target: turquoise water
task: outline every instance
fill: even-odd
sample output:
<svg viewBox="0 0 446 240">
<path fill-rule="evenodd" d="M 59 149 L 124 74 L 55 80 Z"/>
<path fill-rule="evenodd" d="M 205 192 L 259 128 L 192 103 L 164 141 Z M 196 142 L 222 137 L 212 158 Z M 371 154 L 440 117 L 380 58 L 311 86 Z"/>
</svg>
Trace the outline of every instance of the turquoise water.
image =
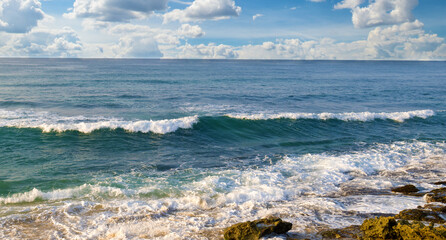
<svg viewBox="0 0 446 240">
<path fill-rule="evenodd" d="M 397 199 L 409 206 L 419 204 L 418 200 L 409 197 L 391 196 L 376 202 L 371 201 L 368 194 L 353 194 L 354 190 L 361 189 L 376 193 L 400 184 L 412 183 L 424 189 L 432 187 L 429 182 L 444 179 L 446 170 L 443 166 L 446 134 L 446 62 L 291 61 L 142 60 L 30 59 L 0 59 L 0 224 L 10 230 L 1 230 L 0 238 L 34 238 L 32 229 L 42 229 L 42 237 L 90 239 L 121 235 L 128 239 L 152 238 L 169 239 L 214 239 L 205 230 L 222 228 L 234 222 L 272 214 L 305 211 L 302 204 L 311 203 L 310 212 L 297 222 L 303 226 L 341 226 L 346 221 L 360 221 L 361 217 L 353 218 L 346 212 L 371 213 L 377 209 L 393 213 L 399 208 L 388 203 Z M 156 218 L 139 218 L 141 212 Z M 53 223 L 44 225 L 42 219 L 52 219 Z M 296 223 L 296 218 L 289 214 L 289 218 Z M 110 223 L 115 217 L 122 220 Z M 320 217 L 320 213 L 333 217 Z M 299 234 L 303 229 L 295 228 Z"/>
</svg>

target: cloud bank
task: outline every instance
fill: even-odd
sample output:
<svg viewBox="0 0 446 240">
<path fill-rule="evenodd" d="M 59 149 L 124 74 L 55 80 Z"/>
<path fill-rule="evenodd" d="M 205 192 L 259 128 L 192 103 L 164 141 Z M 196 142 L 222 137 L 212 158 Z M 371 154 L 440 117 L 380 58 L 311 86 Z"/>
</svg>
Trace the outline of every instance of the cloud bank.
<svg viewBox="0 0 446 240">
<path fill-rule="evenodd" d="M 258 45 L 245 45 L 237 47 L 227 45 L 205 44 L 193 45 L 187 44 L 181 47 L 181 51 L 178 56 L 181 58 L 213 58 L 217 59 L 222 58 L 247 59 L 309 59 L 346 60 L 355 59 L 359 60 L 390 59 L 423 60 L 442 59 L 446 59 L 446 45 L 443 38 L 438 37 L 436 34 L 428 34 L 422 29 L 423 25 L 420 21 L 416 21 L 388 27 L 384 28 L 378 27 L 370 32 L 366 40 L 355 41 L 351 42 L 337 42 L 333 39 L 327 38 L 316 40 L 303 41 L 299 39 L 279 39 L 274 42 L 268 41 Z"/>
</svg>

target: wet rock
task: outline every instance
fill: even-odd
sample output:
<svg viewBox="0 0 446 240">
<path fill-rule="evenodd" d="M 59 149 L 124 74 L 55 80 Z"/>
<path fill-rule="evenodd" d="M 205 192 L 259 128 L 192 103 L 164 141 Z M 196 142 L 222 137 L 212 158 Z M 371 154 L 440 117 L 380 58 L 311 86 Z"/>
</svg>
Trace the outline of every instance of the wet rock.
<svg viewBox="0 0 446 240">
<path fill-rule="evenodd" d="M 433 183 L 435 185 L 446 185 L 446 181 L 441 181 Z"/>
<path fill-rule="evenodd" d="M 435 223 L 441 223 L 439 224 L 445 223 L 445 220 L 441 217 L 439 212 L 435 212 L 430 210 L 422 209 L 408 209 L 402 211 L 398 214 L 394 218 L 406 220 L 425 221 Z"/>
<path fill-rule="evenodd" d="M 434 212 L 442 213 L 446 213 L 446 206 L 441 204 L 428 204 L 423 207 L 418 207 L 421 209 L 426 209 L 430 210 Z"/>
<path fill-rule="evenodd" d="M 364 221 L 360 228 L 364 235 L 363 238 L 366 239 L 400 239 L 400 238 L 398 234 L 394 229 L 394 227 L 398 225 L 394 217 L 382 217 L 380 218 L 368 219 Z"/>
<path fill-rule="evenodd" d="M 360 238 L 361 234 L 360 226 L 358 225 L 353 225 L 348 227 L 340 229 L 333 229 L 320 232 L 319 235 L 321 235 L 323 239 L 356 239 Z"/>
<path fill-rule="evenodd" d="M 292 227 L 292 223 L 282 221 L 280 218 L 272 217 L 254 221 L 250 221 L 236 224 L 224 230 L 224 240 L 256 240 L 262 237 L 273 233 L 280 234 L 284 234 L 289 231 Z"/>
<path fill-rule="evenodd" d="M 446 227 L 442 225 L 443 226 L 434 227 L 434 223 L 432 223 L 428 226 L 427 226 L 420 222 L 415 221 L 411 223 L 405 220 L 399 221 L 398 222 L 392 217 L 382 217 L 378 218 L 365 220 L 361 226 L 362 234 L 358 239 L 393 239 L 398 240 L 439 239 L 446 239 Z"/>
<path fill-rule="evenodd" d="M 394 192 L 406 194 L 411 194 L 415 193 L 419 191 L 420 190 L 413 185 L 406 185 L 404 186 L 403 186 L 391 189 L 392 192 Z"/>
<path fill-rule="evenodd" d="M 398 234 L 400 238 L 399 239 L 407 240 L 424 239 L 428 239 L 437 240 L 446 239 L 446 228 L 443 226 L 436 227 L 432 224 L 427 226 L 419 222 L 412 223 L 406 222 L 400 222 L 394 229 Z"/>
<path fill-rule="evenodd" d="M 441 189 L 437 189 L 433 190 L 425 195 L 424 194 L 424 198 L 427 203 L 436 202 L 446 203 L 446 188 L 439 188 Z"/>
</svg>

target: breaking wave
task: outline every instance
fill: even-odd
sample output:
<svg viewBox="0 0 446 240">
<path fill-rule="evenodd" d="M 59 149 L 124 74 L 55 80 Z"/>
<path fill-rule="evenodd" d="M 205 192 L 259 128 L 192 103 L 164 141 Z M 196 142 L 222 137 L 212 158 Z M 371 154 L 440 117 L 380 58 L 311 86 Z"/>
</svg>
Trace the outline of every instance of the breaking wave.
<svg viewBox="0 0 446 240">
<path fill-rule="evenodd" d="M 61 116 L 53 113 L 45 112 L 37 112 L 26 110 L 18 110 L 14 111 L 0 110 L 0 127 L 33 128 L 40 128 L 44 132 L 49 132 L 54 131 L 58 132 L 71 131 L 78 131 L 84 133 L 90 133 L 96 130 L 103 129 L 115 129 L 120 128 L 130 132 L 139 132 L 146 133 L 150 132 L 160 134 L 164 134 L 174 132 L 180 128 L 186 129 L 191 127 L 198 122 L 198 116 L 192 116 L 174 119 L 154 120 L 125 120 L 118 118 L 92 117 L 78 116 Z"/>
<path fill-rule="evenodd" d="M 251 120 L 258 120 L 281 119 L 311 119 L 324 120 L 335 119 L 345 121 L 372 121 L 377 119 L 388 120 L 386 119 L 392 120 L 398 122 L 403 122 L 408 119 L 414 118 L 416 117 L 425 119 L 435 115 L 435 111 L 427 109 L 429 110 L 420 110 L 404 112 L 383 112 L 379 113 L 371 112 L 356 112 L 334 113 L 330 113 L 326 112 L 322 113 L 268 113 L 246 114 L 242 113 L 232 114 L 227 114 L 228 117 L 233 118 Z"/>
</svg>

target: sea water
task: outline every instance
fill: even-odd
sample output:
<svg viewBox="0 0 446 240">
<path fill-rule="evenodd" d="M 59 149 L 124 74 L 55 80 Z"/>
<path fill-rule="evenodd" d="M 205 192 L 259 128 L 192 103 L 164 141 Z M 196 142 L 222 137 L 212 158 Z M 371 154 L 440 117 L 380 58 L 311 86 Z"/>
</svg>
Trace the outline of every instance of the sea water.
<svg viewBox="0 0 446 240">
<path fill-rule="evenodd" d="M 433 182 L 446 179 L 446 62 L 344 61 L 273 61 L 46 59 L 0 59 L 0 239 L 220 239 L 222 229 L 236 223 L 274 215 L 293 223 L 292 233 L 306 237 L 322 229 L 360 224 L 365 218 L 384 213 L 395 214 L 402 210 L 424 204 L 422 198 L 390 194 L 390 188 L 411 183 L 426 192 L 434 187 Z"/>
</svg>

